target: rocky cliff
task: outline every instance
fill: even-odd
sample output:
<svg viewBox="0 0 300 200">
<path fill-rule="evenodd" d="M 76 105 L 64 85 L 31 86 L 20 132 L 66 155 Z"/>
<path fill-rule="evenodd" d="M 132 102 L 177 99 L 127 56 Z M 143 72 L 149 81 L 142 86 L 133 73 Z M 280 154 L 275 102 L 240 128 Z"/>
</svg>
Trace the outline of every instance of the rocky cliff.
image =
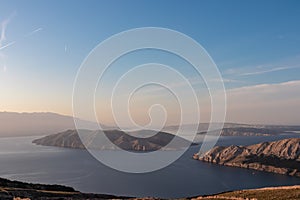
<svg viewBox="0 0 300 200">
<path fill-rule="evenodd" d="M 226 147 L 222 146 L 217 146 L 205 153 L 201 155 L 197 154 L 194 155 L 194 159 L 228 166 L 239 167 L 264 171 L 300 177 L 300 138 L 293 138 L 291 139 L 287 139 L 271 142 L 266 142 L 258 144 L 247 146 L 236 146 L 234 145 Z"/>
</svg>

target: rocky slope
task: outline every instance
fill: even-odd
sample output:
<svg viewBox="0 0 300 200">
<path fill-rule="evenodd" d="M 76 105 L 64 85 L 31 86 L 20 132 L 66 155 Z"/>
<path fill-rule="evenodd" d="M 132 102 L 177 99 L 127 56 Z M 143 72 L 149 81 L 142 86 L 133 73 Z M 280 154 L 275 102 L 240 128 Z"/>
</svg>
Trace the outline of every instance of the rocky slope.
<svg viewBox="0 0 300 200">
<path fill-rule="evenodd" d="M 217 146 L 212 149 L 204 154 L 201 155 L 197 154 L 194 155 L 194 159 L 229 166 L 239 167 L 264 171 L 300 177 L 300 138 L 294 138 L 290 139 L 286 139 L 272 142 L 266 142 L 258 144 L 247 146 L 237 146 L 233 145 L 228 147 L 221 146 Z"/>
<path fill-rule="evenodd" d="M 184 139 L 165 132 L 158 132 L 158 133 L 148 137 L 139 137 L 142 136 L 149 135 L 149 131 L 141 131 L 132 133 L 137 137 L 128 134 L 122 131 L 117 130 L 97 131 L 81 130 L 82 135 L 80 139 L 77 130 L 69 130 L 67 131 L 51 135 L 38 139 L 34 140 L 33 143 L 40 145 L 73 148 L 77 148 L 84 149 L 86 145 L 90 149 L 105 150 L 112 149 L 116 149 L 116 146 L 122 149 L 129 151 L 155 151 L 160 149 L 165 150 L 173 150 L 177 149 L 182 148 L 189 145 L 188 141 Z M 173 139 L 172 145 L 165 147 Z M 107 142 L 107 140 L 103 137 L 107 137 L 111 142 Z"/>
</svg>

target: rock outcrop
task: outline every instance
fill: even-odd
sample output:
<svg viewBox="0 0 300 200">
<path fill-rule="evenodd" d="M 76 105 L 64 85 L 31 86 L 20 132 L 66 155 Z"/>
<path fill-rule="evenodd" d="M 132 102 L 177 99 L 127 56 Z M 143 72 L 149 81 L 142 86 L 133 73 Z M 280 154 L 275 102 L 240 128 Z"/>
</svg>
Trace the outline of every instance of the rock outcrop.
<svg viewBox="0 0 300 200">
<path fill-rule="evenodd" d="M 286 139 L 272 142 L 266 142 L 258 144 L 247 146 L 236 146 L 234 145 L 226 147 L 222 146 L 217 146 L 212 149 L 204 154 L 201 155 L 197 154 L 194 155 L 194 159 L 197 159 L 202 161 L 214 163 L 227 166 L 239 167 L 244 168 L 283 174 L 300 177 L 300 138 L 294 138 L 290 139 Z"/>
</svg>

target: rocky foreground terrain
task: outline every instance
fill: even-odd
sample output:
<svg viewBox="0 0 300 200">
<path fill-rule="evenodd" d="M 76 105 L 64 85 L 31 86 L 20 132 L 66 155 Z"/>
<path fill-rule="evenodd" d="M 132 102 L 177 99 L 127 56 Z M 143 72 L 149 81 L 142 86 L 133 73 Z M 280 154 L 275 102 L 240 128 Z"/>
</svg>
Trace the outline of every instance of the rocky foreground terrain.
<svg viewBox="0 0 300 200">
<path fill-rule="evenodd" d="M 116 149 L 116 146 L 122 149 L 129 151 L 146 151 L 167 150 L 174 150 L 185 147 L 190 145 L 190 142 L 184 139 L 168 133 L 164 132 L 158 132 L 158 133 L 148 130 L 133 132 L 130 135 L 122 131 L 116 130 L 96 131 L 82 130 L 80 138 L 76 130 L 69 130 L 67 131 L 43 137 L 39 139 L 34 140 L 33 143 L 40 145 L 49 146 L 53 146 L 71 148 L 75 148 L 84 149 L 86 145 L 89 149 L 106 150 Z M 107 143 L 106 137 L 111 141 Z M 167 146 L 172 140 L 172 145 Z"/>
<path fill-rule="evenodd" d="M 35 184 L 27 183 L 16 181 L 12 181 L 5 179 L 0 178 L 0 199 L 3 200 L 85 200 L 116 199 L 145 200 L 160 199 L 148 197 L 144 198 L 138 198 L 115 196 L 111 195 L 97 194 L 92 194 L 82 193 L 74 190 L 73 188 L 59 185 L 51 185 Z M 289 186 L 266 188 L 226 192 L 214 195 L 199 196 L 186 198 L 181 198 L 182 200 L 189 199 L 197 200 L 198 199 L 204 199 L 227 200 L 271 200 L 293 200 L 300 199 L 300 186 Z"/>
<path fill-rule="evenodd" d="M 111 195 L 95 194 L 87 194 L 76 191 L 70 187 L 58 185 L 51 185 L 35 184 L 27 183 L 16 181 L 11 181 L 6 179 L 0 178 L 0 200 L 17 200 L 21 199 L 28 200 L 64 200 L 75 199 L 73 200 L 86 199 L 94 200 L 103 199 L 126 199 L 126 197 L 119 197 Z"/>
<path fill-rule="evenodd" d="M 287 139 L 271 142 L 266 142 L 258 144 L 247 146 L 238 146 L 232 145 L 227 147 L 221 146 L 217 146 L 205 153 L 201 155 L 195 153 L 194 158 L 202 161 L 214 163 L 227 166 L 239 167 L 244 168 L 276 173 L 300 177 L 300 138 L 293 138 L 291 139 Z"/>
<path fill-rule="evenodd" d="M 190 199 L 195 200 L 207 200 L 211 199 L 216 200 L 296 200 L 300 199 L 300 185 L 294 186 L 272 187 L 256 189 L 243 190 L 228 192 L 221 193 L 216 195 L 201 196 L 193 198 Z"/>
</svg>

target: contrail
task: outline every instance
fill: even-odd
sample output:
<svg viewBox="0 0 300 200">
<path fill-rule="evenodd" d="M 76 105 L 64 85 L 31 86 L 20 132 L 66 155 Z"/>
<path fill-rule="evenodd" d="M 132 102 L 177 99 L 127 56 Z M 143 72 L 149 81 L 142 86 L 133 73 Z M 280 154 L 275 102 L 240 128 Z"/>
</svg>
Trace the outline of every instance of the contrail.
<svg viewBox="0 0 300 200">
<path fill-rule="evenodd" d="M 5 19 L 1 22 L 1 26 L 0 29 L 1 27 L 0 43 L 0 50 L 2 50 L 14 44 L 17 41 L 13 41 L 3 46 L 3 42 L 5 42 L 6 38 L 6 29 L 12 18 L 16 15 L 16 11 L 14 11 L 9 17 Z M 3 70 L 4 74 L 7 70 L 7 66 L 5 64 L 5 58 L 2 58 L 3 54 L 0 54 L 2 59 L 3 59 L 4 63 Z"/>
<path fill-rule="evenodd" d="M 7 26 L 10 22 L 12 18 L 16 15 L 16 12 L 13 12 L 10 16 L 1 22 L 1 28 L 0 43 L 0 48 L 2 48 L 2 44 L 6 39 L 6 30 Z"/>
<path fill-rule="evenodd" d="M 10 46 L 11 46 L 17 42 L 15 41 L 13 41 L 3 46 L 2 47 L 2 43 L 5 39 L 5 31 L 8 21 L 5 22 L 7 23 L 1 23 L 4 24 L 4 28 L 0 29 L 2 30 L 1 34 L 0 43 L 0 50 L 2 50 Z M 24 36 L 25 38 L 30 36 L 44 29 L 41 28 L 38 28 L 32 31 L 28 34 Z"/>
<path fill-rule="evenodd" d="M 16 43 L 16 41 L 12 41 L 14 42 L 11 42 L 3 46 L 0 46 L 0 50 L 2 50 Z"/>
<path fill-rule="evenodd" d="M 27 37 L 28 37 L 38 32 L 43 30 L 43 28 L 39 27 L 41 28 L 38 28 L 32 31 L 26 35 L 24 36 Z"/>
<path fill-rule="evenodd" d="M 6 18 L 3 22 L 2 20 L 1 27 L 1 31 L 0 42 L 0 46 L 1 48 L 2 44 L 6 39 L 6 33 L 5 35 L 6 31 L 6 28 L 10 21 L 9 17 L 7 20 Z"/>
</svg>

